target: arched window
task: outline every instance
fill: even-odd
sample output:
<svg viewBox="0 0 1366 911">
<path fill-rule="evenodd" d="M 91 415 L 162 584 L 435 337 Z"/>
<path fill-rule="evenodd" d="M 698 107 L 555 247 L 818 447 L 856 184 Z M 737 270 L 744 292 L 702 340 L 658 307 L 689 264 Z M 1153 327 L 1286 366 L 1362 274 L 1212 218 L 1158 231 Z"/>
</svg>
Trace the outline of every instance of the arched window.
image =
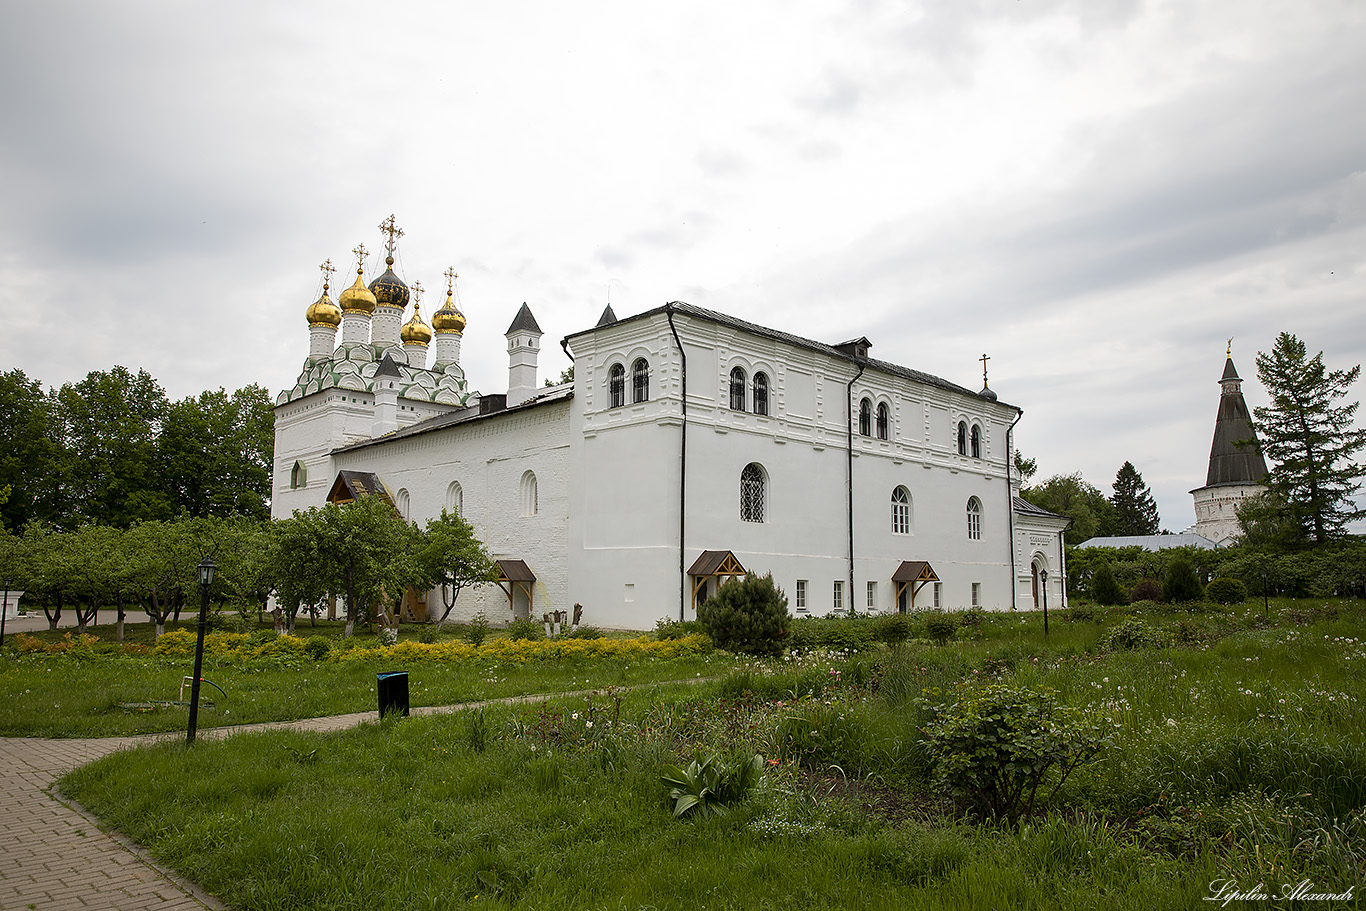
<svg viewBox="0 0 1366 911">
<path fill-rule="evenodd" d="M 763 469 L 756 463 L 750 463 L 743 469 L 740 480 L 740 517 L 742 521 L 760 523 L 765 522 L 766 488 L 766 481 Z"/>
<path fill-rule="evenodd" d="M 981 459 L 981 431 L 979 426 L 974 425 L 971 429 L 971 437 L 970 442 L 971 452 L 971 456 L 976 459 Z"/>
<path fill-rule="evenodd" d="M 623 364 L 613 364 L 609 371 L 609 393 L 610 407 L 615 408 L 625 404 L 625 373 Z"/>
<path fill-rule="evenodd" d="M 730 374 L 729 397 L 731 410 L 746 411 L 746 372 L 738 366 L 733 368 Z"/>
<path fill-rule="evenodd" d="M 905 487 L 900 486 L 894 489 L 891 499 L 891 518 L 892 532 L 896 534 L 910 534 L 910 498 L 909 493 Z"/>
<path fill-rule="evenodd" d="M 297 489 L 307 486 L 307 475 L 306 468 L 301 461 L 296 461 L 291 469 L 290 480 L 291 489 Z"/>
<path fill-rule="evenodd" d="M 401 517 L 407 522 L 410 517 L 410 493 L 405 489 L 401 489 L 397 492 L 395 505 Z"/>
<path fill-rule="evenodd" d="M 632 369 L 632 402 L 638 404 L 649 400 L 649 364 L 644 358 L 639 358 L 634 363 Z"/>
<path fill-rule="evenodd" d="M 963 455 L 967 455 L 967 426 L 965 422 L 959 422 L 957 432 L 957 444 L 958 454 Z"/>
<path fill-rule="evenodd" d="M 463 489 L 458 481 L 453 481 L 448 487 L 446 498 L 446 507 L 447 511 L 458 516 L 463 516 Z"/>
<path fill-rule="evenodd" d="M 889 440 L 890 416 L 890 412 L 886 403 L 879 403 L 877 409 L 876 427 L 878 440 Z"/>
<path fill-rule="evenodd" d="M 538 492 L 536 475 L 528 469 L 523 475 L 521 481 L 521 515 L 525 517 L 536 516 L 538 512 Z"/>
<path fill-rule="evenodd" d="M 968 500 L 966 513 L 968 536 L 969 540 L 980 540 L 982 536 L 981 517 L 982 506 L 980 500 L 974 496 Z"/>
<path fill-rule="evenodd" d="M 867 398 L 863 398 L 860 403 L 859 410 L 859 434 L 865 436 L 871 436 L 872 432 L 872 405 L 871 400 Z"/>
<path fill-rule="evenodd" d="M 756 415 L 769 415 L 769 386 L 768 379 L 765 373 L 759 372 L 754 375 L 753 384 L 753 410 Z"/>
</svg>

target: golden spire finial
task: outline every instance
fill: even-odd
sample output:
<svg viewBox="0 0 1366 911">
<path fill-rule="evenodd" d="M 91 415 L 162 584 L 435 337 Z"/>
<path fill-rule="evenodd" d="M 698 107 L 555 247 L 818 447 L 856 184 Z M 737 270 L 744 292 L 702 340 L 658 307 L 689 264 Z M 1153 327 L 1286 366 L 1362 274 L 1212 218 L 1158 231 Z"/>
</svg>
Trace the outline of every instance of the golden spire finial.
<svg viewBox="0 0 1366 911">
<path fill-rule="evenodd" d="M 1231 345 L 1233 338 L 1229 337 L 1226 352 L 1226 357 L 1231 359 Z"/>
<path fill-rule="evenodd" d="M 404 232 L 396 226 L 395 216 L 392 214 L 379 225 L 379 229 L 384 233 L 388 235 L 385 245 L 388 257 L 392 258 L 396 248 L 398 238 L 404 236 Z"/>
<path fill-rule="evenodd" d="M 357 274 L 359 275 L 363 273 L 365 258 L 369 252 L 362 243 L 351 251 L 356 256 L 357 266 Z"/>
<path fill-rule="evenodd" d="M 447 280 L 447 285 L 448 297 L 451 295 L 454 281 L 458 276 L 452 265 L 443 273 Z"/>
<path fill-rule="evenodd" d="M 326 293 L 329 287 L 331 275 L 336 271 L 335 267 L 331 264 L 329 257 L 319 268 L 323 272 L 324 278 L 324 293 Z"/>
<path fill-rule="evenodd" d="M 415 280 L 411 287 L 411 293 L 416 313 L 416 308 L 421 296 L 423 289 L 419 281 Z"/>
</svg>

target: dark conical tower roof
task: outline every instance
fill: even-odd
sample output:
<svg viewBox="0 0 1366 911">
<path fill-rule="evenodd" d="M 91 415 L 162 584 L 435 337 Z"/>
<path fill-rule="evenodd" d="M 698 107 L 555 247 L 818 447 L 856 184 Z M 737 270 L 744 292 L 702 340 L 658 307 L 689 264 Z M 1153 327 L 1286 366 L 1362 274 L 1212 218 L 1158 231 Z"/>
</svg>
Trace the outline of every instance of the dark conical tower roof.
<svg viewBox="0 0 1366 911">
<path fill-rule="evenodd" d="M 1230 354 L 1227 359 L 1220 382 L 1222 389 L 1210 456 L 1206 486 L 1249 485 L 1258 483 L 1268 474 L 1264 458 L 1257 448 L 1250 414 L 1241 391 L 1241 382 Z"/>
</svg>

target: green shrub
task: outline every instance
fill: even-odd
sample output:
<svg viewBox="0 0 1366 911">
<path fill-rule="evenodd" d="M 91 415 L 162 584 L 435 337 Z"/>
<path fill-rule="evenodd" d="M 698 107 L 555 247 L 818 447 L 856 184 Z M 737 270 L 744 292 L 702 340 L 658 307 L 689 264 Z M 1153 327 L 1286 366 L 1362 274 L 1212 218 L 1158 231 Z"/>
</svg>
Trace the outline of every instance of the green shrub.
<svg viewBox="0 0 1366 911">
<path fill-rule="evenodd" d="M 872 628 L 872 636 L 874 640 L 882 642 L 888 645 L 895 645 L 906 642 L 912 635 L 914 631 L 914 623 L 907 615 L 900 613 L 894 613 L 879 617 L 874 622 Z"/>
<path fill-rule="evenodd" d="M 332 648 L 332 640 L 324 636 L 316 635 L 308 638 L 305 642 L 304 649 L 306 654 L 312 659 L 316 661 L 320 661 L 326 658 L 329 654 Z"/>
<path fill-rule="evenodd" d="M 1206 586 L 1205 593 L 1206 600 L 1225 605 L 1234 604 L 1240 604 L 1246 601 L 1248 596 L 1247 587 L 1241 580 L 1229 577 L 1221 577 L 1213 580 Z"/>
<path fill-rule="evenodd" d="M 526 640 L 537 641 L 545 638 L 544 628 L 542 624 L 530 618 L 519 618 L 508 623 L 506 636 L 511 640 Z"/>
<path fill-rule="evenodd" d="M 1091 605 L 1083 603 L 1074 602 L 1062 612 L 1063 618 L 1069 622 L 1093 622 L 1096 618 L 1096 613 L 1094 609 Z"/>
<path fill-rule="evenodd" d="M 656 638 L 661 641 L 682 639 L 697 633 L 702 633 L 706 631 L 702 623 L 698 620 L 679 621 L 662 618 L 657 621 L 654 633 Z"/>
<path fill-rule="evenodd" d="M 940 611 L 936 610 L 928 613 L 925 622 L 926 635 L 940 645 L 944 645 L 955 635 L 958 625 L 953 619 Z"/>
<path fill-rule="evenodd" d="M 489 630 L 489 624 L 483 612 L 478 611 L 463 631 L 463 638 L 472 645 L 476 647 L 481 646 L 487 637 Z"/>
<path fill-rule="evenodd" d="M 596 627 L 584 625 L 566 632 L 561 635 L 565 638 L 588 639 L 599 639 L 604 637 L 602 630 Z"/>
<path fill-rule="evenodd" d="M 968 693 L 949 705 L 928 705 L 931 715 L 924 731 L 937 782 L 965 801 L 981 816 L 1012 819 L 1032 815 L 1041 798 L 1046 806 L 1076 767 L 1093 760 L 1108 741 L 1098 725 L 1087 722 L 1079 710 L 1058 704 L 1051 691 L 1029 689 L 998 683 Z"/>
<path fill-rule="evenodd" d="M 698 608 L 699 619 L 716 647 L 732 652 L 764 656 L 780 656 L 788 638 L 790 618 L 787 612 L 787 599 L 768 573 L 761 577 L 749 572 L 743 579 L 732 579 L 722 584 L 716 594 Z"/>
<path fill-rule="evenodd" d="M 439 637 L 439 629 L 433 624 L 425 624 L 419 628 L 417 639 L 421 642 L 430 644 L 437 641 Z"/>
<path fill-rule="evenodd" d="M 831 618 L 820 622 L 820 645 L 830 648 L 857 652 L 868 648 L 873 641 L 872 626 L 869 622 L 846 618 Z"/>
<path fill-rule="evenodd" d="M 1124 593 L 1116 581 L 1111 564 L 1107 561 L 1099 564 L 1093 575 L 1090 592 L 1092 599 L 1098 604 L 1107 606 L 1121 604 L 1125 601 Z"/>
<path fill-rule="evenodd" d="M 1122 621 L 1107 633 L 1103 640 L 1103 645 L 1110 650 L 1128 650 L 1140 648 L 1165 648 L 1172 644 L 1172 635 L 1165 630 L 1153 626 L 1144 620 L 1130 617 Z"/>
<path fill-rule="evenodd" d="M 1137 602 L 1161 602 L 1163 597 L 1161 584 L 1154 579 L 1145 578 L 1140 581 L 1130 590 L 1128 600 L 1131 605 Z"/>
<path fill-rule="evenodd" d="M 1162 592 L 1164 600 L 1175 603 L 1183 603 L 1199 600 L 1203 593 L 1203 588 L 1190 561 L 1179 555 L 1170 562 L 1162 586 Z"/>
<path fill-rule="evenodd" d="M 962 628 L 972 630 L 980 630 L 985 621 L 985 614 L 983 610 L 979 608 L 971 608 L 961 612 L 958 616 L 959 623 Z"/>
</svg>

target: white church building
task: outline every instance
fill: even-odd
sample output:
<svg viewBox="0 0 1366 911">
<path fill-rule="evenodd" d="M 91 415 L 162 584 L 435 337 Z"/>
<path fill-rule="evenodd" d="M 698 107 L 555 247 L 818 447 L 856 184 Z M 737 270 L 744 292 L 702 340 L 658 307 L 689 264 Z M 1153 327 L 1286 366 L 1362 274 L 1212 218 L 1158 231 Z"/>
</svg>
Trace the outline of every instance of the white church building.
<svg viewBox="0 0 1366 911">
<path fill-rule="evenodd" d="M 619 319 L 608 306 L 597 323 L 560 341 L 574 368 L 571 384 L 540 386 L 537 369 L 543 334 L 526 303 L 514 314 L 506 334 L 509 363 L 506 393 L 482 394 L 469 388 L 458 360 L 465 319 L 453 302 L 449 269 L 446 303 L 426 326 L 416 307 L 404 322 L 410 291 L 392 270 L 395 231 L 390 232 L 388 269 L 366 287 L 361 247 L 356 282 L 333 303 L 327 292 L 307 309 L 310 349 L 297 383 L 277 397 L 273 515 L 326 503 L 335 490 L 367 488 L 386 493 L 404 517 L 419 524 L 452 509 L 468 520 L 500 566 L 500 583 L 461 592 L 451 617 L 466 618 L 481 610 L 493 622 L 583 606 L 583 622 L 610 628 L 649 629 L 662 617 L 688 618 L 725 577 L 746 571 L 773 574 L 795 615 L 940 608 L 1026 609 L 1065 606 L 1062 532 L 1068 520 L 1021 501 L 1010 445 L 1022 411 L 984 387 L 978 392 L 912 369 L 872 358 L 866 337 L 829 345 L 677 301 Z M 429 610 L 441 614 L 443 594 L 427 593 Z"/>
</svg>

